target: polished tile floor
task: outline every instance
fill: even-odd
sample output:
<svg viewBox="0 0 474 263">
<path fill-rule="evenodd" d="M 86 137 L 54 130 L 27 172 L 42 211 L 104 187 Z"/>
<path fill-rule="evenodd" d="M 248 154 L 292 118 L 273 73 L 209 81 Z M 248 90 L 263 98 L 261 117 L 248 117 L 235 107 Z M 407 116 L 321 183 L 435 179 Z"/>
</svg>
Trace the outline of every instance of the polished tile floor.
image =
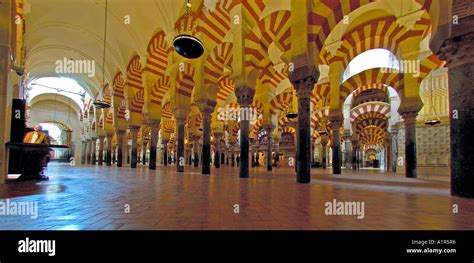
<svg viewBox="0 0 474 263">
<path fill-rule="evenodd" d="M 429 179 L 409 179 L 400 174 L 389 174 L 371 170 L 361 170 L 357 172 L 343 170 L 343 175 L 330 175 L 331 170 L 313 169 L 311 184 L 296 184 L 293 168 L 279 168 L 267 173 L 263 168 L 252 168 L 250 179 L 239 179 L 237 167 L 213 168 L 210 176 L 201 176 L 199 168 L 186 167 L 186 173 L 175 173 L 175 167 L 157 167 L 157 171 L 149 171 L 145 166 L 134 169 L 126 167 L 71 166 L 51 163 L 47 173 L 51 179 L 43 182 L 24 182 L 0 184 L 0 202 L 38 202 L 38 218 L 32 220 L 30 216 L 0 215 L 0 230 L 24 230 L 163 230 L 238 229 L 248 230 L 259 229 L 311 229 L 315 230 L 410 229 L 474 229 L 474 200 L 449 196 L 449 182 Z M 344 202 L 364 202 L 364 219 L 359 219 L 354 215 L 325 215 L 326 203 L 334 200 Z M 457 208 L 457 213 L 453 213 L 453 207 Z"/>
</svg>

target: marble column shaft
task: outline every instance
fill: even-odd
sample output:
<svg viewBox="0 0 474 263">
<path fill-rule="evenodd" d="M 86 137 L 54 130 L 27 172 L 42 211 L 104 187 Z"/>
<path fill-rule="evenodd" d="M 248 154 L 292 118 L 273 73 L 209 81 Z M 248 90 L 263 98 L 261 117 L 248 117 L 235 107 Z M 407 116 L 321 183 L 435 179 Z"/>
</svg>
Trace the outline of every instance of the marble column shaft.
<svg viewBox="0 0 474 263">
<path fill-rule="evenodd" d="M 126 136 L 126 132 L 123 130 L 118 130 L 116 131 L 117 137 L 117 165 L 118 167 L 122 167 L 123 165 L 123 154 L 124 138 Z"/>
<path fill-rule="evenodd" d="M 177 144 L 176 163 L 176 171 L 182 173 L 180 172 L 184 172 L 185 157 L 184 154 L 184 146 L 185 120 L 177 120 L 177 140 L 178 146 Z"/>
<path fill-rule="evenodd" d="M 299 183 L 309 183 L 311 179 L 311 129 L 310 104 L 311 106 L 310 97 L 317 79 L 317 76 L 310 75 L 293 82 L 296 91 L 298 102 L 298 112 L 297 135 L 296 173 L 296 181 Z"/>
<path fill-rule="evenodd" d="M 211 152 L 210 138 L 211 132 L 211 111 L 210 107 L 203 110 L 202 115 L 203 128 L 202 137 L 203 144 L 202 147 L 202 168 L 201 173 L 204 174 L 210 174 Z"/>
<path fill-rule="evenodd" d="M 150 152 L 149 169 L 151 170 L 155 170 L 156 168 L 157 149 L 159 130 L 159 121 L 150 121 L 150 126 L 151 130 L 150 137 Z"/>
<path fill-rule="evenodd" d="M 341 120 L 331 120 L 331 126 L 332 134 L 331 138 L 332 158 L 332 162 L 333 174 L 341 174 L 341 153 L 340 138 L 340 134 Z"/>
<path fill-rule="evenodd" d="M 138 147 L 137 146 L 138 132 L 140 127 L 136 126 L 130 126 L 130 131 L 132 135 L 131 157 L 131 168 L 137 168 Z"/>
<path fill-rule="evenodd" d="M 474 82 L 473 78 L 474 74 L 474 3 L 470 2 L 471 7 L 459 20 L 457 24 L 452 24 L 450 30 L 450 34 L 441 44 L 439 49 L 436 53 L 443 60 L 447 62 L 449 81 L 449 98 L 451 153 L 451 194 L 457 196 L 474 198 L 474 141 L 473 137 L 474 129 Z M 453 5 L 460 7 L 470 1 L 454 1 Z"/>
<path fill-rule="evenodd" d="M 107 134 L 106 137 L 106 164 L 107 166 L 111 166 L 112 160 L 112 155 L 111 157 L 112 151 L 112 134 Z"/>
<path fill-rule="evenodd" d="M 327 167 L 327 147 L 328 141 L 326 140 L 322 140 L 321 143 L 322 147 L 321 160 L 321 164 L 322 168 L 326 169 Z"/>
<path fill-rule="evenodd" d="M 96 150 L 97 137 L 93 137 L 91 143 L 92 154 L 91 159 L 91 163 L 92 165 L 96 165 L 96 158 L 97 160 L 96 152 L 97 148 Z"/>
<path fill-rule="evenodd" d="M 105 136 L 99 136 L 99 150 L 98 163 L 99 165 L 103 165 L 104 153 L 104 142 Z"/>
<path fill-rule="evenodd" d="M 406 177 L 411 178 L 417 178 L 417 166 L 416 143 L 416 120 L 417 112 L 402 112 L 401 114 L 404 120 L 405 130 L 405 165 Z"/>
</svg>

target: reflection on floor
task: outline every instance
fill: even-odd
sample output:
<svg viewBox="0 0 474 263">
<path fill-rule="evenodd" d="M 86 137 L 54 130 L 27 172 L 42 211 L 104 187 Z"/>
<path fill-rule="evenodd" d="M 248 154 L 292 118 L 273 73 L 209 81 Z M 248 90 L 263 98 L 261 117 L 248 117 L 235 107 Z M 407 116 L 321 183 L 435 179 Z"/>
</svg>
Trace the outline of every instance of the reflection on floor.
<svg viewBox="0 0 474 263">
<path fill-rule="evenodd" d="M 331 169 L 312 168 L 312 180 L 310 184 L 299 184 L 295 183 L 294 168 L 282 168 L 267 172 L 262 167 L 252 169 L 250 179 L 239 179 L 238 168 L 224 166 L 219 169 L 213 169 L 210 176 L 200 175 L 200 169 L 185 166 L 186 173 L 175 173 L 175 167 L 157 167 L 157 171 L 149 171 L 147 167 L 131 168 L 56 165 L 52 164 L 48 169 L 49 181 L 0 184 L 0 203 L 38 202 L 38 218 L 34 219 L 27 215 L 20 216 L 0 215 L 0 229 L 46 229 L 55 230 L 78 229 L 118 229 L 122 230 L 141 229 L 342 229 L 474 229 L 474 200 L 449 196 L 449 182 L 406 178 L 401 174 L 386 174 L 373 170 L 349 171 L 344 169 L 342 175 L 331 175 Z M 344 202 L 364 202 L 364 219 L 357 219 L 357 215 L 326 215 L 326 203 L 334 200 Z M 453 214 L 453 207 L 459 210 Z"/>
</svg>

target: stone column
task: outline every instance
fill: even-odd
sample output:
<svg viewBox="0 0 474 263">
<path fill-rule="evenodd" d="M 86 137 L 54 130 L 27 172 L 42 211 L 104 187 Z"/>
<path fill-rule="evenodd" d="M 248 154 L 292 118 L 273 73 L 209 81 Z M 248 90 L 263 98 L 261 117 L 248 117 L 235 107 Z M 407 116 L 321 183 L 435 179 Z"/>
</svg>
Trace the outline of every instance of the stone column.
<svg viewBox="0 0 474 263">
<path fill-rule="evenodd" d="M 249 176 L 249 124 L 250 116 L 245 116 L 241 116 L 240 125 L 240 151 L 239 174 L 240 178 L 248 178 Z M 241 109 L 249 108 L 253 100 L 255 92 L 253 88 L 245 86 L 239 86 L 241 87 L 236 87 L 235 92 L 239 104 Z M 251 110 L 247 110 L 247 115 Z"/>
<path fill-rule="evenodd" d="M 352 151 L 351 146 L 350 135 L 346 134 L 344 138 L 345 146 L 345 166 L 347 170 L 351 169 L 352 161 Z"/>
<path fill-rule="evenodd" d="M 86 164 L 91 164 L 91 139 L 87 139 L 86 142 Z"/>
<path fill-rule="evenodd" d="M 210 138 L 211 132 L 211 114 L 213 110 L 213 106 L 206 105 L 202 105 L 200 109 L 202 113 L 203 130 L 202 133 L 202 157 L 201 155 L 202 161 L 202 174 L 210 174 L 211 152 Z"/>
<path fill-rule="evenodd" d="M 127 138 L 127 142 L 126 144 L 127 148 L 127 152 L 126 150 L 127 154 L 127 164 L 130 164 L 131 160 L 130 161 L 131 157 L 131 145 L 128 145 L 128 136 Z"/>
<path fill-rule="evenodd" d="M 392 140 L 391 135 L 390 135 L 387 130 L 385 140 L 385 169 L 388 173 L 389 172 L 392 170 L 391 164 L 392 166 L 392 160 L 391 162 L 392 156 L 392 152 L 391 148 L 392 144 Z"/>
<path fill-rule="evenodd" d="M 233 151 L 232 150 L 231 159 L 231 166 L 234 167 L 235 165 L 235 156 Z"/>
<path fill-rule="evenodd" d="M 352 150 L 351 167 L 354 171 L 355 170 L 358 168 L 358 157 L 357 159 L 358 153 L 358 147 L 359 149 L 358 141 L 355 137 L 354 135 L 351 140 Z"/>
<path fill-rule="evenodd" d="M 327 138 L 322 138 L 321 141 L 322 148 L 321 159 L 321 165 L 323 169 L 326 169 L 327 167 L 327 146 L 328 142 Z"/>
<path fill-rule="evenodd" d="M 220 145 L 220 141 L 222 137 L 222 133 L 216 133 L 214 134 L 215 140 L 215 146 L 214 163 L 216 168 L 220 168 L 220 153 L 219 149 Z"/>
<path fill-rule="evenodd" d="M 164 166 L 168 166 L 168 144 L 169 140 L 162 140 L 163 148 L 163 162 Z"/>
<path fill-rule="evenodd" d="M 340 135 L 340 129 L 342 122 L 340 119 L 331 119 L 331 123 L 330 124 L 332 132 L 331 140 L 332 156 L 332 162 L 333 174 L 341 174 L 341 167 L 342 165 L 341 160 L 341 156 Z"/>
<path fill-rule="evenodd" d="M 267 133 L 267 152 L 266 157 L 267 171 L 272 171 L 272 135 L 274 127 L 270 126 L 264 127 Z"/>
<path fill-rule="evenodd" d="M 137 142 L 138 132 L 140 128 L 139 126 L 129 126 L 130 131 L 132 135 L 131 155 L 131 159 L 130 157 L 131 163 L 131 168 L 137 168 L 137 159 L 138 155 L 137 148 Z"/>
<path fill-rule="evenodd" d="M 250 144 L 251 160 L 251 166 L 252 168 L 255 167 L 255 161 L 256 163 L 255 156 L 255 147 L 254 143 L 255 139 L 254 138 L 250 138 Z"/>
<path fill-rule="evenodd" d="M 116 161 L 116 152 L 117 146 L 113 146 L 112 149 L 112 163 L 113 165 Z"/>
<path fill-rule="evenodd" d="M 398 128 L 396 127 L 392 127 L 391 130 L 391 154 L 391 162 L 390 166 L 391 168 L 391 172 L 395 173 L 397 172 L 398 154 Z"/>
<path fill-rule="evenodd" d="M 160 120 L 150 120 L 150 123 L 149 123 L 151 131 L 150 136 L 150 152 L 149 169 L 151 170 L 155 170 L 156 168 L 157 145 L 158 144 L 159 130 Z"/>
<path fill-rule="evenodd" d="M 457 14 L 459 19 L 457 24 L 444 25 L 450 28 L 437 33 L 437 35 L 441 35 L 436 43 L 432 43 L 433 49 L 439 57 L 447 62 L 449 81 L 449 92 L 451 155 L 451 194 L 457 196 L 474 198 L 474 143 L 473 139 L 474 127 L 474 95 L 473 91 L 474 83 L 473 77 L 474 73 L 474 3 L 470 1 L 453 1 L 453 10 L 463 10 L 462 14 Z M 471 8 L 467 8 L 469 4 Z"/>
<path fill-rule="evenodd" d="M 414 111 L 410 111 L 408 112 L 400 112 L 404 120 L 405 132 L 405 163 L 406 177 L 411 178 L 417 178 L 417 171 L 416 138 L 416 119 L 418 112 Z"/>
<path fill-rule="evenodd" d="M 279 167 L 279 140 L 278 138 L 274 138 L 273 140 L 274 144 L 274 148 L 275 156 L 274 161 L 277 168 Z"/>
<path fill-rule="evenodd" d="M 111 159 L 112 149 L 112 134 L 107 134 L 106 137 L 106 164 L 107 166 L 111 166 L 112 158 Z"/>
<path fill-rule="evenodd" d="M 258 142 L 255 147 L 255 166 L 258 167 L 260 166 L 259 159 L 259 148 L 260 146 Z"/>
<path fill-rule="evenodd" d="M 314 69 L 312 74 L 308 72 L 309 68 L 303 68 L 305 70 L 297 69 L 290 75 L 290 79 L 296 90 L 298 101 L 298 113 L 297 136 L 297 158 L 296 160 L 297 182 L 302 183 L 309 183 L 311 179 L 311 164 L 310 147 L 311 129 L 310 122 L 311 124 L 310 113 L 310 97 L 315 84 L 320 74 Z"/>
<path fill-rule="evenodd" d="M 226 149 L 226 157 L 225 155 L 226 161 L 226 165 L 229 166 L 229 151 L 230 150 Z"/>
<path fill-rule="evenodd" d="M 82 165 L 86 164 L 86 158 L 87 154 L 86 156 L 87 143 L 86 141 L 82 141 L 82 146 L 81 159 L 81 163 Z"/>
<path fill-rule="evenodd" d="M 184 172 L 184 164 L 185 160 L 184 153 L 184 143 L 185 123 L 185 119 L 178 119 L 176 120 L 177 130 L 177 150 L 175 162 L 176 164 L 176 171 L 179 172 Z"/>
<path fill-rule="evenodd" d="M 142 142 L 142 146 L 141 151 L 142 149 L 141 158 L 141 163 L 144 165 L 146 165 L 147 161 L 146 156 L 147 152 L 148 142 L 143 138 Z"/>
<path fill-rule="evenodd" d="M 194 163 L 194 167 L 198 167 L 199 163 L 199 156 L 198 143 L 199 143 L 198 139 L 195 139 L 194 142 L 193 147 Z"/>
<path fill-rule="evenodd" d="M 103 165 L 104 153 L 103 155 L 104 147 L 104 142 L 105 136 L 99 136 L 99 150 L 98 163 L 99 165 Z"/>
<path fill-rule="evenodd" d="M 92 156 L 91 157 L 91 163 L 92 165 L 96 165 L 96 158 L 97 160 L 96 152 L 97 148 L 96 150 L 97 137 L 93 137 L 91 143 Z"/>
<path fill-rule="evenodd" d="M 123 165 L 123 155 L 124 137 L 126 136 L 126 132 L 123 130 L 118 130 L 116 131 L 117 139 L 117 167 L 122 167 Z"/>
</svg>

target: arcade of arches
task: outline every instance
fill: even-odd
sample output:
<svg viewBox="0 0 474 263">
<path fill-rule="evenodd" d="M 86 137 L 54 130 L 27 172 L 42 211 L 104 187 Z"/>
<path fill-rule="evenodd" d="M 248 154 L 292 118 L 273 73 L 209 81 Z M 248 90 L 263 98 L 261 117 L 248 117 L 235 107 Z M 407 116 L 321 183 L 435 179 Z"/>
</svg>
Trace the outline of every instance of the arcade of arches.
<svg viewBox="0 0 474 263">
<path fill-rule="evenodd" d="M 0 73 L 2 121 L 0 125 L 1 143 L 9 142 L 11 102 L 15 97 L 27 100 L 27 127 L 46 122 L 50 135 L 55 134 L 57 143 L 69 145 L 68 151 L 56 152 L 58 161 L 65 161 L 65 165 L 49 163 L 50 182 L 72 176 L 76 185 L 71 189 L 79 189 L 82 175 L 87 182 L 108 173 L 98 187 L 109 194 L 108 184 L 118 184 L 117 191 L 131 192 L 122 183 L 128 183 L 134 175 L 162 176 L 164 186 L 168 183 L 192 197 L 192 188 L 199 195 L 213 187 L 224 187 L 217 192 L 230 203 L 231 192 L 242 202 L 242 191 L 284 203 L 284 191 L 316 191 L 304 202 L 308 207 L 321 190 L 332 201 L 326 187 L 350 200 L 374 194 L 377 198 L 385 192 L 406 191 L 423 199 L 423 193 L 444 204 L 458 202 L 470 207 L 474 194 L 474 152 L 471 134 L 474 130 L 474 95 L 472 91 L 474 18 L 474 2 L 467 0 L 251 0 L 192 0 L 192 20 L 186 14 L 184 1 L 109 1 L 106 10 L 105 1 L 75 0 L 66 2 L 59 0 L 0 0 Z M 204 45 L 204 54 L 198 59 L 184 59 L 172 47 L 173 38 L 187 28 L 188 24 Z M 473 214 L 463 214 L 461 220 L 451 216 L 419 227 L 462 228 L 472 226 L 465 222 Z M 58 61 L 95 63 L 95 72 L 57 72 Z M 277 185 L 270 196 L 241 189 L 243 184 L 261 184 L 260 180 Z M 198 174 L 211 175 L 203 177 L 229 181 L 188 181 L 189 188 L 179 184 L 181 176 L 194 179 Z M 5 147 L 0 147 L 0 168 L 5 176 L 1 183 L 8 181 Z M 94 107 L 93 100 L 101 100 L 112 106 L 105 109 Z M 104 40 L 104 10 L 108 14 L 106 38 Z M 26 73 L 18 77 L 12 67 L 23 68 Z M 448 213 L 430 210 L 427 215 Z M 146 187 L 146 179 L 136 177 Z M 408 225 L 392 225 L 403 229 Z"/>
</svg>

